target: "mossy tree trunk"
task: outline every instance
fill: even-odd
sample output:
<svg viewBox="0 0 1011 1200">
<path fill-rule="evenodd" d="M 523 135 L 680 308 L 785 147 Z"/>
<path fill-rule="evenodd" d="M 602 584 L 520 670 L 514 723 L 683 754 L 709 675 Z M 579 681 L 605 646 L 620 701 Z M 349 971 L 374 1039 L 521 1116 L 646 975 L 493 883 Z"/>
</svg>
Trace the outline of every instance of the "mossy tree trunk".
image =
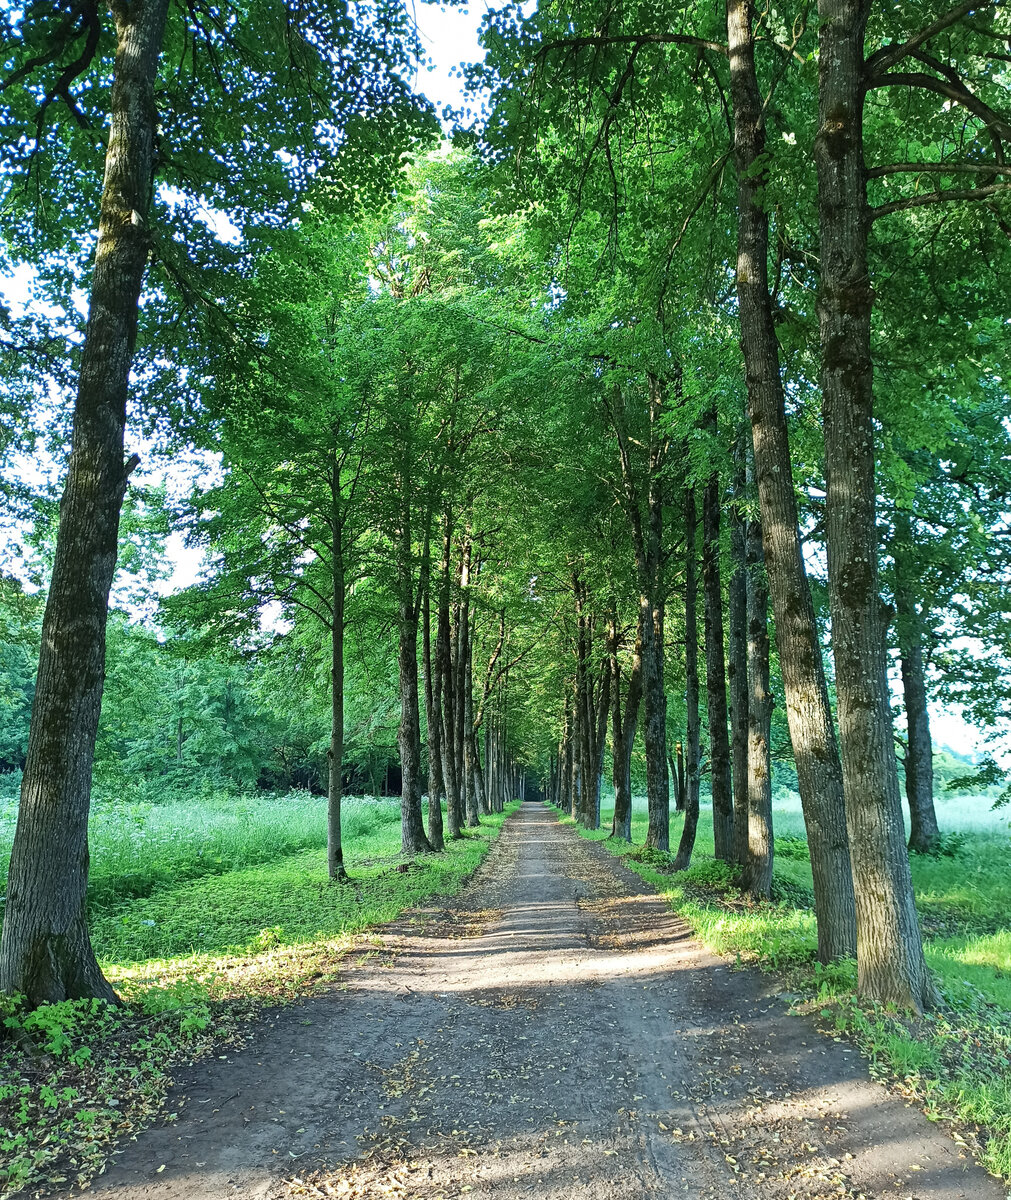
<svg viewBox="0 0 1011 1200">
<path fill-rule="evenodd" d="M 762 199 L 767 180 L 761 166 L 765 145 L 764 108 L 756 74 L 752 3 L 748 0 L 728 0 L 727 13 L 734 156 L 738 182 L 738 223 L 737 294 L 765 562 L 774 615 L 775 633 L 786 703 L 786 712 L 810 850 L 818 934 L 818 957 L 823 962 L 854 955 L 856 948 L 855 912 L 840 762 L 830 708 L 814 608 L 802 554 L 779 354 L 768 275 L 769 221 Z"/>
<path fill-rule="evenodd" d="M 857 926 L 858 991 L 863 997 L 919 1013 L 937 999 L 924 959 L 907 855 L 896 768 L 886 669 L 886 613 L 878 592 L 873 371 L 870 336 L 873 299 L 867 254 L 870 223 L 863 152 L 864 42 L 870 0 L 819 0 L 819 126 L 815 144 L 818 191 L 821 277 L 818 301 L 826 482 L 826 548 L 845 804 L 853 873 Z"/>
<path fill-rule="evenodd" d="M 124 465 L 126 405 L 136 337 L 139 298 L 150 246 L 147 222 L 151 198 L 157 121 L 154 88 L 166 21 L 167 0 L 139 0 L 113 5 L 117 42 L 111 94 L 111 118 L 88 320 L 82 350 L 67 481 L 61 503 L 53 573 L 43 621 L 40 659 L 15 837 L 12 851 L 0 952 L 0 991 L 24 994 L 31 1005 L 87 996 L 115 1000 L 115 994 L 99 969 L 89 938 L 85 906 L 89 863 L 88 824 L 94 753 L 103 692 L 108 599 L 116 567 L 120 513 L 134 459 Z"/>
</svg>

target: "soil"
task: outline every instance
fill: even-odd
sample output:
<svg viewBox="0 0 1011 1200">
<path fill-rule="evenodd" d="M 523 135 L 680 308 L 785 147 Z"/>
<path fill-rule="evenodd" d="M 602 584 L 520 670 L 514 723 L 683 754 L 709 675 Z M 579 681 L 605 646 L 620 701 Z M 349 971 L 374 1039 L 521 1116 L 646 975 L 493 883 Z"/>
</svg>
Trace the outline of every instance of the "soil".
<svg viewBox="0 0 1011 1200">
<path fill-rule="evenodd" d="M 176 1118 L 141 1135 L 92 1188 L 108 1200 L 314 1197 L 533 1200 L 684 1197 L 776 1200 L 855 1197 L 913 1200 L 1005 1200 L 1005 1190 L 938 1126 L 872 1081 L 858 1052 L 819 1033 L 808 1019 L 791 1013 L 767 976 L 732 967 L 703 950 L 657 896 L 598 845 L 581 840 L 540 805 L 528 804 L 509 820 L 487 858 L 452 908 L 416 911 L 384 930 L 378 955 L 348 971 L 342 989 L 273 1015 L 243 1051 L 191 1070 L 168 1100 Z"/>
</svg>

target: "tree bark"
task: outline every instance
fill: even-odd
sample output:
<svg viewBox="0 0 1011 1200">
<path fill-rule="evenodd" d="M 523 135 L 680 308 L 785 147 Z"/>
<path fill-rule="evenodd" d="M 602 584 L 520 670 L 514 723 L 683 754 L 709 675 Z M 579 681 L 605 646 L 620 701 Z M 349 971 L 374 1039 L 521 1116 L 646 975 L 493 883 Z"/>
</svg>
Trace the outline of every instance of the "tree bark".
<svg viewBox="0 0 1011 1200">
<path fill-rule="evenodd" d="M 644 494 L 633 465 L 632 444 L 625 427 L 620 395 L 610 411 L 618 448 L 622 483 L 622 502 L 631 532 L 640 594 L 640 613 L 642 625 L 642 667 L 648 822 L 646 846 L 669 851 L 669 782 L 666 743 L 666 695 L 664 685 L 664 632 L 663 625 L 664 593 L 663 514 L 666 492 L 664 473 L 668 447 L 667 436 L 662 426 L 666 395 L 666 383 L 651 374 L 648 381 L 648 436 Z M 681 391 L 680 368 L 675 369 L 675 387 Z"/>
<path fill-rule="evenodd" d="M 441 667 L 438 654 L 433 652 L 431 633 L 431 608 L 430 587 L 426 587 L 423 599 L 423 659 L 428 758 L 428 838 L 433 851 L 444 851 L 444 827 L 441 800 L 444 788 L 442 762 L 442 722 L 441 699 L 442 682 Z"/>
<path fill-rule="evenodd" d="M 432 850 L 424 829 L 421 802 L 421 755 L 417 649 L 417 613 L 410 601 L 400 600 L 400 631 L 398 659 L 401 717 L 398 733 L 398 743 L 402 773 L 401 806 L 402 836 L 402 849 L 405 854 L 413 855 Z"/>
<path fill-rule="evenodd" d="M 421 804 L 421 753 L 417 639 L 420 612 L 416 602 L 412 563 L 411 480 L 410 439 L 405 436 L 402 442 L 400 527 L 397 538 L 396 557 L 399 638 L 398 662 L 401 715 L 398 730 L 398 743 L 402 774 L 401 803 L 402 851 L 410 855 L 432 851 L 424 827 Z"/>
<path fill-rule="evenodd" d="M 0 992 L 24 994 L 30 1006 L 72 998 L 117 999 L 97 964 L 88 933 L 85 905 L 89 858 L 87 833 L 95 742 L 103 691 L 108 598 L 116 566 L 120 512 L 133 459 L 124 466 L 126 403 L 136 338 L 138 303 L 150 245 L 147 224 L 152 187 L 157 114 L 153 92 L 165 29 L 167 0 L 139 0 L 118 8 L 109 136 L 88 320 L 82 352 L 67 480 L 61 504 L 53 574 L 44 616 L 40 659 L 17 823 L 11 859 L 0 953 Z"/>
<path fill-rule="evenodd" d="M 857 924 L 858 994 L 919 1013 L 937 999 L 923 955 L 906 849 L 896 769 L 886 671 L 886 613 L 878 592 L 873 380 L 870 338 L 873 301 L 867 251 L 870 222 L 862 141 L 864 39 L 870 0 L 819 0 L 819 128 L 815 143 L 821 264 L 819 315 L 826 484 L 826 536 L 829 590 L 844 790 L 854 882 Z"/>
<path fill-rule="evenodd" d="M 463 631 L 462 642 L 462 720 L 463 762 L 467 781 L 466 798 L 467 826 L 474 827 L 479 826 L 480 800 L 477 787 L 477 775 L 476 750 L 474 742 L 473 727 L 472 661 L 471 632 L 472 620 L 468 594 L 462 612 Z"/>
<path fill-rule="evenodd" d="M 612 836 L 631 841 L 632 792 L 631 779 L 631 761 L 642 695 L 642 618 L 640 614 L 623 716 L 621 708 L 620 665 L 618 658 L 618 634 L 616 613 L 612 616 L 611 631 L 611 672 L 613 776 L 615 802 L 612 825 Z"/>
<path fill-rule="evenodd" d="M 697 568 L 697 515 L 694 489 L 688 488 L 684 492 L 685 558 L 685 666 L 686 688 L 686 735 L 684 751 L 686 782 L 685 818 L 673 870 L 686 870 L 690 865 L 696 839 L 699 814 L 700 768 L 700 723 L 699 700 L 697 601 L 698 591 Z"/>
<path fill-rule="evenodd" d="M 771 770 L 771 723 L 773 699 L 770 689 L 770 654 L 768 630 L 768 591 L 762 559 L 762 538 L 759 523 L 751 521 L 747 533 L 747 659 L 748 703 L 747 790 L 748 797 L 747 830 L 742 885 L 753 897 L 768 899 L 771 895 L 774 853 Z"/>
<path fill-rule="evenodd" d="M 560 774 L 558 807 L 566 812 L 571 812 L 572 776 L 571 729 L 571 699 L 567 688 L 566 690 L 560 751 Z"/>
<path fill-rule="evenodd" d="M 741 507 L 744 498 L 745 472 L 743 438 L 738 438 L 735 448 L 734 501 L 728 510 L 731 574 L 728 583 L 728 657 L 727 670 L 730 699 L 734 832 L 734 859 L 743 866 L 748 858 L 749 832 L 749 742 L 750 732 L 748 702 L 750 685 L 748 658 L 748 642 L 749 638 L 747 540 L 746 521 Z"/>
<path fill-rule="evenodd" d="M 764 111 L 755 68 L 751 0 L 727 0 L 727 15 L 735 162 L 738 180 L 738 234 L 737 293 L 766 569 L 772 602 L 787 716 L 810 852 L 818 930 L 818 957 L 823 963 L 855 954 L 856 926 L 840 763 L 831 714 L 814 608 L 802 555 L 779 355 L 768 276 L 768 215 L 761 200 L 767 181 L 761 162 L 765 147 Z"/>
<path fill-rule="evenodd" d="M 907 750 L 905 762 L 905 787 L 910 815 L 909 850 L 929 854 L 936 846 L 940 838 L 933 798 L 933 757 L 922 646 L 922 619 L 915 595 L 915 567 L 916 543 L 908 510 L 899 510 L 896 514 L 896 535 L 894 548 L 896 621 L 900 655 L 904 705 L 907 721 Z"/>
<path fill-rule="evenodd" d="M 341 522 L 337 512 L 335 494 L 335 511 L 332 526 L 333 548 L 333 603 L 331 637 L 332 649 L 331 694 L 331 738 L 328 753 L 328 875 L 331 880 L 341 882 L 348 878 L 343 859 L 341 828 L 341 812 L 343 788 L 342 767 L 344 740 L 344 649 L 345 627 L 345 586 Z"/>
<path fill-rule="evenodd" d="M 666 752 L 666 695 L 664 685 L 664 636 L 662 603 L 653 608 L 648 598 L 643 597 L 640 604 L 643 633 L 642 668 L 645 715 L 644 720 L 644 747 L 646 755 L 648 824 L 645 845 L 665 852 L 669 851 L 669 781 Z"/>
<path fill-rule="evenodd" d="M 441 747 L 443 774 L 447 803 L 445 832 L 451 840 L 462 838 L 463 815 L 456 759 L 454 750 L 456 721 L 453 680 L 450 613 L 450 578 L 452 543 L 452 516 L 448 509 L 443 517 L 443 548 L 439 600 L 436 659 L 443 688 Z"/>
<path fill-rule="evenodd" d="M 610 711 L 611 669 L 610 659 L 606 658 L 601 666 L 601 676 L 596 704 L 596 724 L 594 732 L 593 759 L 594 772 L 591 816 L 593 829 L 599 829 L 601 825 L 601 796 L 606 745 L 608 717 Z"/>
<path fill-rule="evenodd" d="M 715 858 L 728 862 L 735 862 L 734 818 L 727 705 L 722 592 L 720 566 L 720 492 L 718 478 L 714 475 L 706 486 L 703 499 L 703 576 L 707 707 L 709 722 L 713 823 Z"/>
</svg>

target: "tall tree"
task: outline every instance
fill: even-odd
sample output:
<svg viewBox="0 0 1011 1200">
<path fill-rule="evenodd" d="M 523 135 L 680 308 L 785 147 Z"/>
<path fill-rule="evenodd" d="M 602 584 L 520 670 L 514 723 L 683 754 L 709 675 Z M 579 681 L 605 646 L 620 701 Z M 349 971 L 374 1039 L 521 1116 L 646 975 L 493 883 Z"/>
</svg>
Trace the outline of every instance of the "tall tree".
<svg viewBox="0 0 1011 1200">
<path fill-rule="evenodd" d="M 765 110 L 756 69 L 753 6 L 749 0 L 727 0 L 727 23 L 735 162 L 738 184 L 737 259 L 736 281 L 765 562 L 775 618 L 776 640 L 785 694 L 788 722 L 810 850 L 818 930 L 818 954 L 823 962 L 852 955 L 856 949 L 856 924 L 841 771 L 813 604 L 802 552 L 778 341 L 769 278 L 769 218 L 763 200 L 766 143 Z"/>
<path fill-rule="evenodd" d="M 85 996 L 113 998 L 90 949 L 84 906 L 88 867 L 87 828 L 94 747 L 102 694 L 108 598 L 115 567 L 119 513 L 136 456 L 125 457 L 126 410 L 145 270 L 155 245 L 162 265 L 174 254 L 172 237 L 159 240 L 158 228 L 172 208 L 162 197 L 155 220 L 151 201 L 158 183 L 181 182 L 184 196 L 217 205 L 244 221 L 261 214 L 284 212 L 317 172 L 325 176 L 331 149 L 317 142 L 320 96 L 326 96 L 326 119 L 342 130 L 351 116 L 342 79 L 366 58 L 379 67 L 362 97 L 388 102 L 373 144 L 379 152 L 359 178 L 372 184 L 389 174 L 393 152 L 422 129 L 397 70 L 408 60 L 403 20 L 396 15 L 382 44 L 331 4 L 301 11 L 294 22 L 288 5 L 269 4 L 254 16 L 243 6 L 227 4 L 205 19 L 195 6 L 173 6 L 170 21 L 168 0 L 114 0 L 108 15 L 94 2 L 74 5 L 69 15 L 44 5 L 2 12 L 0 32 L 14 59 L 2 89 L 7 175 L 23 168 L 35 177 L 17 198 L 16 219 L 26 230 L 45 225 L 44 212 L 25 203 L 32 194 L 66 198 L 68 218 L 80 214 L 90 232 L 99 165 L 91 132 L 109 121 L 90 296 L 74 412 L 74 426 L 49 598 L 0 953 L 0 989 L 24 993 L 31 1004 Z M 238 86 L 227 106 L 234 119 L 222 123 L 219 96 L 227 73 Z M 277 132 L 281 113 L 292 170 L 281 168 Z M 51 109 L 64 104 L 74 120 L 51 122 Z M 70 218 L 62 231 L 70 244 L 79 230 Z M 253 164 L 261 173 L 255 188 L 248 185 Z M 32 117 L 33 136 L 23 137 L 24 123 Z"/>
</svg>

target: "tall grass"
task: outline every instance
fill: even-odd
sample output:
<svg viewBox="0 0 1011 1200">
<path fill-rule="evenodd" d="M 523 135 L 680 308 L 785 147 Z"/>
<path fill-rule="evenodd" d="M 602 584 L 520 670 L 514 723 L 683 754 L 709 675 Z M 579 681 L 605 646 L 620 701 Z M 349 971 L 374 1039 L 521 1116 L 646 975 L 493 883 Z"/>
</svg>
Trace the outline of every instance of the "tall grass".
<svg viewBox="0 0 1011 1200">
<path fill-rule="evenodd" d="M 326 847 L 326 798 L 294 791 L 285 797 L 250 795 L 236 797 L 220 796 L 157 805 L 100 801 L 94 806 L 89 831 L 91 859 L 88 899 L 93 912 L 121 900 L 150 896 L 156 889 L 199 878 L 269 863 L 310 850 L 320 850 Z M 349 796 L 342 808 L 342 828 L 353 857 L 356 846 L 377 830 L 400 821 L 399 805 L 395 800 Z M 9 804 L 0 817 L 0 887 L 4 887 L 17 810 Z"/>
</svg>

